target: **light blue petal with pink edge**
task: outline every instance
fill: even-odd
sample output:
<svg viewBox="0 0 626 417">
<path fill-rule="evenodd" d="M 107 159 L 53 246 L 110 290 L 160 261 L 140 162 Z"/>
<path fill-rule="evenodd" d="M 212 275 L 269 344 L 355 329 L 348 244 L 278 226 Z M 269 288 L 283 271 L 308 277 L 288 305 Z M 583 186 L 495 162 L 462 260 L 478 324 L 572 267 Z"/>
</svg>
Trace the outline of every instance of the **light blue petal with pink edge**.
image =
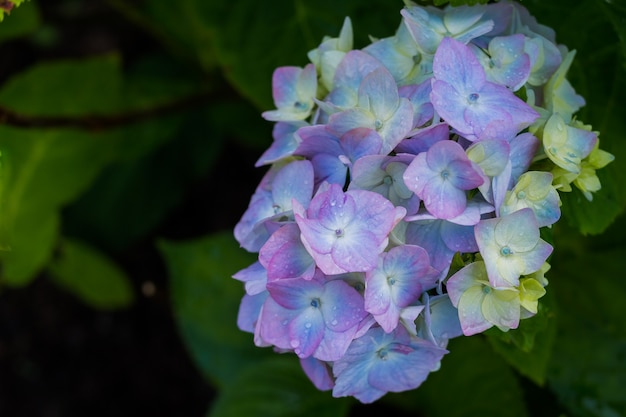
<svg viewBox="0 0 626 417">
<path fill-rule="evenodd" d="M 512 164 L 511 171 L 511 181 L 508 187 L 511 187 L 522 173 L 527 171 L 531 163 L 534 156 L 539 148 L 540 144 L 539 139 L 527 131 L 517 136 L 510 141 L 511 148 L 510 155 L 510 159 Z"/>
<path fill-rule="evenodd" d="M 486 79 L 484 71 L 480 63 L 469 47 L 458 41 L 449 37 L 445 37 L 438 47 L 434 57 L 433 66 L 433 70 L 434 78 L 444 82 L 454 87 L 461 95 L 469 95 L 470 93 L 480 91 L 485 83 Z"/>
<path fill-rule="evenodd" d="M 413 126 L 413 108 L 408 99 L 400 98 L 398 107 L 389 119 L 385 120 L 381 120 L 382 126 L 377 129 L 383 140 L 383 146 L 381 149 L 381 153 L 386 154 L 390 153 L 401 141 L 407 137 Z M 377 124 L 375 120 L 375 125 Z"/>
<path fill-rule="evenodd" d="M 319 308 L 310 307 L 301 311 L 289 324 L 289 331 L 290 345 L 298 357 L 302 358 L 307 357 L 312 355 L 319 345 L 324 336 L 325 328 L 323 317 Z"/>
<path fill-rule="evenodd" d="M 366 273 L 366 282 L 364 294 L 365 310 L 374 315 L 382 315 L 389 309 L 392 302 L 390 287 L 387 281 L 388 276 L 385 273 L 381 268 L 381 264 L 375 269 Z"/>
<path fill-rule="evenodd" d="M 299 310 L 286 309 L 274 301 L 272 297 L 268 296 L 262 306 L 258 321 L 257 328 L 254 330 L 258 332 L 259 343 L 273 345 L 281 349 L 292 350 L 289 334 L 289 323 L 299 314 Z"/>
<path fill-rule="evenodd" d="M 343 332 L 334 332 L 327 327 L 325 330 L 325 334 L 318 347 L 314 353 L 313 356 L 318 359 L 330 362 L 333 362 L 342 358 L 357 334 L 358 326 L 355 326 Z"/>
<path fill-rule="evenodd" d="M 365 310 L 363 297 L 352 287 L 342 280 L 332 280 L 327 282 L 324 287 L 324 294 L 321 300 L 321 310 L 323 314 L 326 327 L 335 332 L 343 332 L 358 325 L 368 314 Z"/>
<path fill-rule="evenodd" d="M 268 295 L 266 291 L 254 295 L 246 293 L 242 298 L 239 306 L 237 318 L 237 324 L 238 328 L 245 332 L 254 333 L 262 307 Z"/>
<path fill-rule="evenodd" d="M 436 286 L 438 271 L 431 267 L 428 254 L 423 248 L 416 245 L 406 245 L 397 246 L 389 250 L 385 255 L 383 265 L 386 276 L 389 277 L 388 281 L 393 300 L 399 307 L 404 308 L 418 300 L 423 291 L 430 290 Z"/>
<path fill-rule="evenodd" d="M 440 221 L 440 235 L 442 240 L 449 249 L 454 252 L 461 252 L 466 253 L 477 252 L 478 248 L 474 234 L 474 229 L 473 225 L 463 225 L 454 223 L 450 221 Z"/>
<path fill-rule="evenodd" d="M 379 253 L 383 250 L 387 243 L 387 239 L 379 240 L 376 235 L 359 224 L 349 228 L 345 231 L 345 235 L 335 241 L 331 254 L 334 261 L 338 266 L 352 272 L 365 272 L 374 268 L 377 264 L 377 260 Z"/>
<path fill-rule="evenodd" d="M 519 33 L 514 35 L 496 37 L 491 40 L 488 47 L 490 59 L 487 57 L 483 62 L 488 80 L 510 88 L 512 91 L 516 91 L 526 83 L 530 74 L 530 56 L 524 51 L 525 41 L 525 35 Z"/>
<path fill-rule="evenodd" d="M 272 183 L 272 195 L 274 214 L 291 210 L 292 204 L 292 198 L 298 201 L 306 206 L 311 199 L 314 185 L 313 167 L 310 161 L 304 160 L 297 160 L 285 165 L 276 175 Z"/>
</svg>

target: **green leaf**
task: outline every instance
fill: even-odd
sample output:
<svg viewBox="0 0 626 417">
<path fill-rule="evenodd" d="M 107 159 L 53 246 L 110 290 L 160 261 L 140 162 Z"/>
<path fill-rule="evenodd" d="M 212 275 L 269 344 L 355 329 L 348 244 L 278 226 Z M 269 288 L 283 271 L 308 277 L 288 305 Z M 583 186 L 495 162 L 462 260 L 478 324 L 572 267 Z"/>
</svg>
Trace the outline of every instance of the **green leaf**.
<svg viewBox="0 0 626 417">
<path fill-rule="evenodd" d="M 190 1 L 182 1 L 175 4 L 164 2 L 146 2 L 146 12 L 150 19 L 155 22 L 161 31 L 181 49 L 185 50 L 187 54 L 198 60 L 203 68 L 207 70 L 214 68 L 216 64 L 216 58 L 211 46 L 212 31 L 206 26 L 202 20 L 197 14 L 194 6 L 194 2 Z M 185 21 L 185 25 L 180 23 Z"/>
<path fill-rule="evenodd" d="M 359 48 L 369 43 L 369 36 L 382 37 L 393 35 L 401 21 L 400 11 L 404 5 L 402 1 L 377 0 L 365 2 L 354 0 L 338 2 L 330 0 L 280 0 L 273 2 L 271 8 L 265 3 L 252 0 L 239 0 L 236 5 L 226 2 L 195 0 L 196 13 L 213 32 L 212 40 L 215 52 L 226 77 L 239 92 L 262 110 L 274 108 L 271 92 L 272 74 L 276 67 L 286 65 L 304 66 L 308 63 L 307 52 L 318 46 L 324 36 L 338 37 L 345 17 L 351 17 L 354 30 L 355 47 Z"/>
<path fill-rule="evenodd" d="M 234 381 L 242 369 L 255 364 L 269 352 L 254 345 L 252 335 L 239 330 L 236 323 L 239 305 L 244 293 L 243 284 L 231 277 L 234 273 L 252 264 L 256 258 L 241 249 L 229 231 L 195 240 L 179 242 L 162 240 L 158 242 L 158 248 L 166 263 L 169 274 L 173 310 L 180 333 L 195 363 L 206 378 L 220 386 L 225 386 Z"/>
<path fill-rule="evenodd" d="M 6 2 L 8 3 L 7 5 L 3 5 L 3 7 L 0 7 L 0 22 L 3 22 L 5 13 L 6 14 L 10 14 L 11 12 L 11 8 L 15 9 L 16 8 L 20 6 L 25 0 L 13 0 Z M 9 8 L 7 12 L 7 7 Z"/>
<path fill-rule="evenodd" d="M 0 21 L 2 21 L 0 25 L 0 42 L 4 42 L 8 40 L 28 35 L 34 32 L 39 26 L 41 20 L 39 10 L 35 2 L 31 1 L 22 6 L 10 19 L 2 20 L 2 14 L 0 11 Z"/>
<path fill-rule="evenodd" d="M 77 297 L 90 306 L 98 309 L 109 310 L 128 307 L 134 301 L 134 293 L 128 278 L 123 270 L 104 254 L 81 241 L 66 238 L 62 241 L 55 257 L 52 262 L 48 265 L 48 269 L 54 282 Z"/>
<path fill-rule="evenodd" d="M 0 149 L 2 153 L 2 184 L 4 189 L 0 203 L 0 242 L 3 249 L 0 253 L 0 262 L 2 266 L 2 280 L 11 285 L 23 285 L 29 282 L 45 264 L 51 255 L 59 226 L 58 211 L 85 189 L 110 158 L 106 145 L 113 137 L 109 134 L 92 134 L 71 130 L 22 130 L 0 125 Z"/>
<path fill-rule="evenodd" d="M 274 356 L 247 367 L 222 391 L 213 405 L 207 417 L 285 417 L 289 416 L 308 417 L 339 417 L 347 415 L 350 400 L 345 398 L 333 398 L 330 393 L 317 390 L 306 376 L 301 368 L 295 355 L 291 354 L 280 356 L 276 353 Z"/>
<path fill-rule="evenodd" d="M 416 390 L 400 394 L 389 394 L 381 400 L 429 417 L 524 417 L 528 415 L 520 384 L 514 372 L 500 356 L 494 354 L 490 346 L 480 335 L 470 337 L 461 337 L 450 340 L 448 347 L 449 353 L 444 356 L 439 370 L 430 374 L 425 382 Z"/>
<path fill-rule="evenodd" d="M 538 385 L 544 386 L 547 369 L 552 353 L 555 332 L 557 327 L 556 314 L 553 304 L 551 289 L 548 285 L 546 295 L 540 299 L 537 315 L 527 319 L 521 320 L 519 328 L 503 332 L 494 327 L 485 333 L 489 342 L 494 350 L 502 356 L 506 361 L 523 375 L 529 378 Z"/>
<path fill-rule="evenodd" d="M 157 227 L 160 223 L 180 202 L 195 180 L 207 173 L 210 167 L 217 159 L 222 146 L 223 136 L 214 133 L 212 124 L 207 123 L 207 109 L 187 112 L 184 116 L 170 116 L 130 126 L 120 132 L 122 154 L 119 160 L 106 167 L 90 189 L 64 211 L 65 230 L 68 235 L 81 237 L 113 252 L 122 251 Z M 147 153 L 150 145 L 159 145 Z M 145 154 L 140 154 L 142 142 Z M 124 143 L 129 143 L 130 150 L 125 147 Z"/>
<path fill-rule="evenodd" d="M 49 260 L 58 236 L 60 220 L 57 212 L 53 210 L 45 210 L 29 209 L 20 212 L 19 216 L 15 217 L 9 222 L 6 217 L 0 220 L 0 262 L 1 270 L 0 283 L 15 286 L 25 285 L 30 282 Z M 3 217 L 6 212 L 2 212 Z"/>
<path fill-rule="evenodd" d="M 626 324 L 623 319 L 623 301 L 626 297 L 626 282 L 623 278 L 622 260 L 626 258 L 626 250 L 623 246 L 612 250 L 579 254 L 557 252 L 553 265 L 551 286 L 558 301 L 560 311 L 559 324 L 554 346 L 554 355 L 549 365 L 548 382 L 559 398 L 570 410 L 573 416 L 586 417 L 598 416 L 609 417 L 626 415 L 626 398 L 623 393 L 626 382 Z"/>
<path fill-rule="evenodd" d="M 121 81 L 119 68 L 120 64 L 118 55 L 112 54 L 77 60 L 62 60 L 38 64 L 16 75 L 5 84 L 0 92 L 0 105 L 22 116 L 36 117 L 76 117 L 109 114 L 116 111 L 120 105 Z"/>
<path fill-rule="evenodd" d="M 186 110 L 184 100 L 204 94 L 208 94 L 217 82 L 207 82 L 206 76 L 197 70 L 193 70 L 163 52 L 159 51 L 135 57 L 131 66 L 124 72 L 123 87 L 123 109 L 150 111 L 161 106 L 180 103 L 180 111 Z"/>
</svg>

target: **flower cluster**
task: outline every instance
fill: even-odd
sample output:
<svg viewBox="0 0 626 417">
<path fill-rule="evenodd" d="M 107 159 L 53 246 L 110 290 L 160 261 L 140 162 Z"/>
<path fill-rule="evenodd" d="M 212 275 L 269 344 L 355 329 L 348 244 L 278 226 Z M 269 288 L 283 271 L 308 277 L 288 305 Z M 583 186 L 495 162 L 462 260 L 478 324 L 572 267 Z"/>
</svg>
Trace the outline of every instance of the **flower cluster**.
<svg viewBox="0 0 626 417">
<path fill-rule="evenodd" d="M 367 404 L 388 393 L 415 389 L 439 366 L 451 338 L 476 334 L 495 326 L 503 331 L 517 328 L 521 320 L 535 315 L 548 282 L 545 277 L 553 247 L 540 237 L 540 228 L 550 228 L 561 217 L 559 193 L 579 188 L 590 201 L 601 186 L 595 173 L 614 158 L 598 147 L 598 133 L 573 116 L 585 103 L 565 77 L 576 52 L 556 43 L 554 30 L 538 23 L 520 3 L 504 0 L 493 4 L 447 8 L 424 7 L 408 2 L 401 11 L 401 22 L 393 36 L 374 40 L 363 49 L 354 49 L 351 21 L 347 17 L 337 38 L 327 37 L 308 56 L 310 63 L 303 67 L 289 66 L 276 68 L 272 80 L 275 108 L 261 114 L 274 124 L 273 142 L 255 165 L 269 167 L 233 233 L 244 249 L 258 254 L 258 261 L 233 276 L 246 284 L 238 319 L 240 329 L 254 334 L 254 344 L 297 355 L 306 374 L 319 390 L 331 390 L 334 397 L 352 396 Z"/>
</svg>

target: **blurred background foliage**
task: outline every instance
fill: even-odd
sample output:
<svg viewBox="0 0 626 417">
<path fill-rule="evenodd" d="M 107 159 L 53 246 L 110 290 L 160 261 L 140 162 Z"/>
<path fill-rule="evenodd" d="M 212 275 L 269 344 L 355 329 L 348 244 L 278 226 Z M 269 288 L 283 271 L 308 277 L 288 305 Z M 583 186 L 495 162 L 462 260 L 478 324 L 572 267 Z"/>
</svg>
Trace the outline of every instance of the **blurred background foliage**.
<svg viewBox="0 0 626 417">
<path fill-rule="evenodd" d="M 272 109 L 271 74 L 278 65 L 306 65 L 306 53 L 317 46 L 324 36 L 337 36 L 346 15 L 352 19 L 356 49 L 366 46 L 372 38 L 391 36 L 400 23 L 401 0 L 276 0 L 270 3 L 251 0 L 182 0 L 175 2 L 140 0 L 27 0 L 9 12 L 0 26 L 0 414 L 26 416 L 130 415 L 145 414 L 173 416 L 351 416 L 366 410 L 425 417 L 486 416 L 618 417 L 626 415 L 626 324 L 622 312 L 626 291 L 622 262 L 626 257 L 625 208 L 626 200 L 626 4 L 621 0 L 523 0 L 538 21 L 555 29 L 558 42 L 578 51 L 568 78 L 587 103 L 577 117 L 600 132 L 601 147 L 615 155 L 617 160 L 599 172 L 603 187 L 590 204 L 577 190 L 563 196 L 563 218 L 553 229 L 554 248 L 547 295 L 538 316 L 506 334 L 497 331 L 452 341 L 440 368 L 417 391 L 388 395 L 371 406 L 317 391 L 305 377 L 293 355 L 281 355 L 253 346 L 252 336 L 236 329 L 236 316 L 243 289 L 230 275 L 254 262 L 255 256 L 240 250 L 231 233 L 264 171 L 252 165 L 271 142 L 271 124 L 260 118 L 261 111 Z"/>
</svg>

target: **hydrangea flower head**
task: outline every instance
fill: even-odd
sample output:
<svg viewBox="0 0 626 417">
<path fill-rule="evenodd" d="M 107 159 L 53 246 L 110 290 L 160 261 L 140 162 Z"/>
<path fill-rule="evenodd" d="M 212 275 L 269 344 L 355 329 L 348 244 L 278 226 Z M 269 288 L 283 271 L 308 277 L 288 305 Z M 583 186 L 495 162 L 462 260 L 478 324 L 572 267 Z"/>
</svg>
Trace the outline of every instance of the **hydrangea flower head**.
<svg viewBox="0 0 626 417">
<path fill-rule="evenodd" d="M 488 81 L 484 69 L 469 47 L 458 41 L 446 37 L 442 41 L 435 55 L 433 65 L 433 77 L 431 98 L 435 109 L 459 134 L 472 141 L 477 140 L 485 130 L 496 123 L 504 138 L 512 137 L 518 132 L 532 124 L 540 116 L 537 112 L 516 96 L 506 86 Z"/>
<path fill-rule="evenodd" d="M 261 114 L 267 121 L 275 123 L 272 143 L 255 164 L 268 168 L 233 233 L 243 249 L 259 255 L 257 261 L 232 276 L 245 286 L 237 321 L 240 330 L 254 334 L 254 345 L 296 355 L 313 385 L 338 397 L 351 396 L 364 403 L 373 403 L 388 393 L 416 389 L 445 363 L 449 339 L 479 334 L 493 327 L 508 332 L 537 314 L 548 284 L 549 258 L 555 249 L 540 236 L 562 218 L 560 193 L 579 189 L 589 201 L 602 187 L 597 173 L 615 158 L 599 146 L 599 134 L 575 115 L 585 102 L 566 77 L 576 53 L 557 43 L 555 31 L 539 23 L 518 1 L 504 0 L 477 6 L 423 7 L 408 1 L 399 13 L 400 24 L 390 36 L 376 39 L 361 49 L 354 49 L 352 22 L 347 16 L 337 37 L 326 37 L 309 54 L 309 65 L 277 67 L 271 79 L 275 107 Z"/>
</svg>

